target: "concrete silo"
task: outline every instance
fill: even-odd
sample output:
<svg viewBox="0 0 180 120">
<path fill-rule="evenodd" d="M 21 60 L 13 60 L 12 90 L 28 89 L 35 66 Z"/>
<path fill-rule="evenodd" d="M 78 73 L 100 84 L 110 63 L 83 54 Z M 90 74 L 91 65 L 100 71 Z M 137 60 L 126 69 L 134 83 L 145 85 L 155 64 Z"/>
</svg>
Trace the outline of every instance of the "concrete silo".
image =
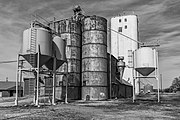
<svg viewBox="0 0 180 120">
<path fill-rule="evenodd" d="M 83 19 L 82 24 L 82 72 L 82 99 L 85 100 L 103 100 L 108 98 L 107 76 L 107 21 L 105 18 L 97 16 L 87 16 Z"/>
<path fill-rule="evenodd" d="M 118 56 L 122 56 L 124 57 L 124 61 L 126 65 L 125 69 L 124 70 L 123 79 L 133 84 L 133 54 L 132 54 L 134 50 L 138 49 L 138 42 L 135 41 L 138 41 L 138 20 L 136 15 L 119 15 L 121 16 L 112 17 L 110 23 L 110 28 L 112 29 L 110 33 L 111 43 L 111 53 L 117 60 Z M 138 88 L 138 87 L 136 89 L 136 93 L 139 93 Z M 115 32 L 114 31 L 121 33 L 122 34 L 118 34 Z M 136 83 L 136 87 L 137 85 L 138 86 L 138 83 Z"/>
</svg>

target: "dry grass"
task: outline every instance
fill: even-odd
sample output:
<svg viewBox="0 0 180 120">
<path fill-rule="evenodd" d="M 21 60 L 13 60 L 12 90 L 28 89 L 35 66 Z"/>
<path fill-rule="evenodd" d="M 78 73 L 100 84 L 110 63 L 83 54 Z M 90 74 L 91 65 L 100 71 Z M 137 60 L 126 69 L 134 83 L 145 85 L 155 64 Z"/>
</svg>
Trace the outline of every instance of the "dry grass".
<svg viewBox="0 0 180 120">
<path fill-rule="evenodd" d="M 160 96 L 162 100 L 161 103 L 157 103 L 157 102 L 152 100 L 157 96 L 155 95 L 149 96 L 148 100 L 143 99 L 148 96 L 142 97 L 142 96 L 137 99 L 135 103 L 133 103 L 131 99 L 110 100 L 108 101 L 100 101 L 80 102 L 72 102 L 68 104 L 59 104 L 55 106 L 43 105 L 41 107 L 37 107 L 30 105 L 25 106 L 22 104 L 21 106 L 15 107 L 8 106 L 4 107 L 0 107 L 0 119 L 11 120 L 176 120 L 180 119 L 180 97 L 174 94 L 164 94 Z"/>
</svg>

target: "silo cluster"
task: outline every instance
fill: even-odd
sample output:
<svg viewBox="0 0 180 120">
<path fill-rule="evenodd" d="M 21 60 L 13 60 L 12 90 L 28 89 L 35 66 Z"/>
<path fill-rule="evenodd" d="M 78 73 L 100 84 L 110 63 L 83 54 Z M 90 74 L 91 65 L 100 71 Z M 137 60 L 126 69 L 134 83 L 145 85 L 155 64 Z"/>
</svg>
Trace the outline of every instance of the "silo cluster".
<svg viewBox="0 0 180 120">
<path fill-rule="evenodd" d="M 111 86 L 112 82 L 123 85 L 124 80 L 128 81 L 132 83 L 134 79 L 133 72 L 134 69 L 144 76 L 147 76 L 154 71 L 157 67 L 155 64 L 156 50 L 149 48 L 142 48 L 138 49 L 138 23 L 137 16 L 135 15 L 120 16 L 112 18 L 110 22 L 110 29 L 112 29 L 110 38 L 111 42 L 111 53 L 108 58 L 107 54 L 107 20 L 104 18 L 96 15 L 92 16 L 85 16 L 83 15 L 77 20 L 73 17 L 66 19 L 54 21 L 51 22 L 49 29 L 41 26 L 35 26 L 28 29 L 24 31 L 23 35 L 22 56 L 29 62 L 32 67 L 37 67 L 38 64 L 40 68 L 44 65 L 50 72 L 48 73 L 51 74 L 50 78 L 52 79 L 52 75 L 54 71 L 58 73 L 56 77 L 55 85 L 51 85 L 56 87 L 56 97 L 60 99 L 65 98 L 66 88 L 66 81 L 68 81 L 67 96 L 70 99 L 95 100 L 103 100 L 107 99 L 112 96 L 110 94 L 113 86 Z M 118 56 L 123 56 L 124 62 L 122 61 L 116 64 Z M 132 87 L 132 86 L 126 83 L 126 86 Z M 39 64 L 37 61 L 39 54 Z M 120 79 L 118 83 L 116 79 Z M 128 39 L 134 39 L 133 41 Z M 121 34 L 125 34 L 124 36 Z M 109 68 L 107 67 L 112 66 Z M 115 85 L 114 86 L 119 87 Z"/>
</svg>

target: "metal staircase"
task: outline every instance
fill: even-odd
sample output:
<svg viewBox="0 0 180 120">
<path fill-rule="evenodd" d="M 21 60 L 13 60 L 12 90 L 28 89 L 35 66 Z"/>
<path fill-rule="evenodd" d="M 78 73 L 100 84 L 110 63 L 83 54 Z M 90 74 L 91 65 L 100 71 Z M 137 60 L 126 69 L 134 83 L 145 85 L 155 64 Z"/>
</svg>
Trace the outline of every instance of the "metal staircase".
<svg viewBox="0 0 180 120">
<path fill-rule="evenodd" d="M 31 30 L 31 36 L 30 40 L 31 38 L 30 43 L 30 63 L 34 68 L 36 65 L 36 38 L 37 30 L 33 28 Z"/>
</svg>

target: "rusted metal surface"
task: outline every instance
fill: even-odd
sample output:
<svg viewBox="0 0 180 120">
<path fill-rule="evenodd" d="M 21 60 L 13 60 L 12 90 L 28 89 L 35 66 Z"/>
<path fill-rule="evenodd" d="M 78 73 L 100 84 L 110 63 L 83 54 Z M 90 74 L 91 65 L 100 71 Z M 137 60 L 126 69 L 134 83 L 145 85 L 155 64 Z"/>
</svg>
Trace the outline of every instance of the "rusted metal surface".
<svg viewBox="0 0 180 120">
<path fill-rule="evenodd" d="M 107 20 L 105 18 L 97 16 L 86 16 L 83 21 L 82 24 L 83 27 L 82 28 L 83 33 L 85 31 L 94 30 L 98 30 L 107 32 Z"/>
<path fill-rule="evenodd" d="M 108 98 L 108 94 L 107 87 L 98 87 L 100 86 L 96 87 L 95 86 L 91 87 L 85 87 L 85 85 L 82 89 L 82 99 L 85 100 L 104 100 Z"/>
<path fill-rule="evenodd" d="M 63 33 L 76 33 L 80 35 L 81 33 L 81 24 L 78 22 L 71 19 L 64 19 L 66 20 L 62 20 L 58 22 L 59 26 L 58 31 L 60 34 Z"/>
<path fill-rule="evenodd" d="M 74 73 L 70 73 L 67 75 L 68 83 L 68 94 L 67 92 L 68 96 L 67 95 L 68 99 L 80 99 L 80 94 L 81 96 L 80 91 L 81 93 L 79 85 L 80 83 L 80 74 Z M 65 92 L 66 81 L 66 77 L 63 75 L 59 75 L 57 79 L 56 86 L 57 86 L 56 91 L 57 93 L 58 91 L 57 98 L 59 99 L 63 99 L 65 98 L 66 90 Z"/>
<path fill-rule="evenodd" d="M 78 100 L 79 99 L 81 94 L 80 87 L 79 86 L 75 87 L 73 87 L 69 86 L 67 90 L 68 96 L 67 94 L 68 99 L 70 99 L 73 100 L 71 99 Z M 62 91 L 61 98 L 64 99 L 65 99 L 65 89 L 67 88 L 63 87 L 62 86 Z"/>
<path fill-rule="evenodd" d="M 80 60 L 80 48 L 74 47 L 66 47 L 66 57 L 69 59 L 73 59 Z"/>
<path fill-rule="evenodd" d="M 82 41 L 82 45 L 90 43 L 94 43 L 99 44 L 97 43 L 107 45 L 107 34 L 105 32 L 101 31 L 86 31 L 82 33 L 82 39 L 83 37 Z"/>
<path fill-rule="evenodd" d="M 84 72 L 86 73 L 82 73 L 83 79 L 82 77 L 83 81 L 83 85 L 88 86 L 89 85 L 93 85 L 106 86 L 107 84 L 107 73 L 99 72 Z"/>
<path fill-rule="evenodd" d="M 59 25 L 58 32 L 60 34 L 61 38 L 65 40 L 66 42 L 66 53 L 67 63 L 65 63 L 57 70 L 60 72 L 68 72 L 67 78 L 68 80 L 68 98 L 71 99 L 80 99 L 79 92 L 80 94 L 81 79 L 80 75 L 81 69 L 81 24 L 78 22 L 74 21 L 70 19 L 66 19 L 58 22 Z M 62 98 L 65 93 L 65 91 L 64 90 L 66 78 L 65 79 L 64 75 L 60 75 L 60 76 L 57 80 L 61 85 L 60 84 L 58 85 L 62 88 L 61 95 L 62 93 Z M 68 68 L 67 70 L 67 66 L 68 64 Z M 74 87 L 76 88 L 73 88 Z"/>
<path fill-rule="evenodd" d="M 72 34 L 68 33 L 63 33 L 65 34 L 61 34 L 61 38 L 66 40 L 66 44 L 67 46 L 71 46 L 80 47 L 81 45 L 81 36 L 77 34 L 71 33 Z"/>
<path fill-rule="evenodd" d="M 82 56 L 83 58 L 90 57 L 98 57 L 107 58 L 107 47 L 102 45 L 94 44 L 89 44 L 87 45 L 83 45 L 82 50 Z"/>
<path fill-rule="evenodd" d="M 82 59 L 82 70 L 83 72 L 87 72 L 91 71 L 94 72 L 92 71 L 102 72 L 106 72 L 107 74 L 107 59 L 101 58 L 96 58 L 90 57 L 92 58 L 86 58 Z"/>
<path fill-rule="evenodd" d="M 82 86 L 83 84 L 82 91 L 82 99 L 87 100 L 85 99 L 94 100 L 98 100 L 107 99 L 108 95 L 107 90 L 108 89 L 107 86 L 107 37 L 106 30 L 107 26 L 106 19 L 99 17 L 92 16 L 90 17 L 86 17 L 82 23 L 83 23 L 82 45 Z"/>
<path fill-rule="evenodd" d="M 76 73 L 80 73 L 80 61 L 73 59 L 69 59 L 67 60 L 68 62 L 68 72 L 71 73 L 71 72 Z M 60 72 L 67 72 L 67 63 L 65 63 L 57 70 Z"/>
</svg>

